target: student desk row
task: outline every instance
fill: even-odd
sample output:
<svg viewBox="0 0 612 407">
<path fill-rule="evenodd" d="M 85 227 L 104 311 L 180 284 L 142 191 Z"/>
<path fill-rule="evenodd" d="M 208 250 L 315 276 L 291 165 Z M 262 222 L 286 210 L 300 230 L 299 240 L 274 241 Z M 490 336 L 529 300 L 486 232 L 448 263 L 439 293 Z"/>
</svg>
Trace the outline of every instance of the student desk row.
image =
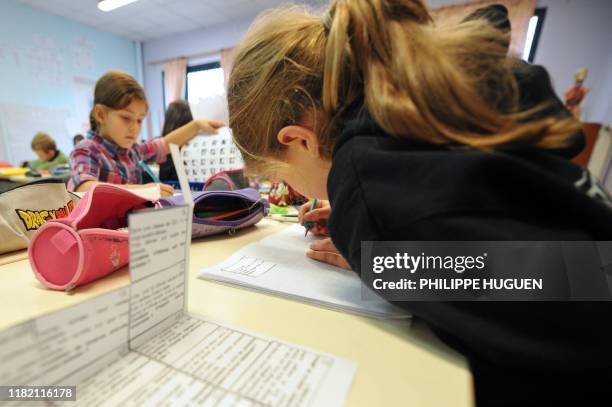
<svg viewBox="0 0 612 407">
<path fill-rule="evenodd" d="M 0 193 L 2 193 L 21 185 L 24 185 L 33 182 L 49 179 L 57 179 L 67 183 L 69 177 L 60 177 L 48 175 L 43 175 L 39 177 L 34 177 L 23 175 L 6 175 L 0 174 Z"/>
<path fill-rule="evenodd" d="M 444 345 L 422 324 L 416 323 L 411 327 L 350 315 L 268 295 L 197 279 L 198 270 L 218 263 L 245 245 L 282 230 L 287 225 L 266 219 L 254 227 L 240 231 L 230 237 L 226 235 L 209 237 L 192 243 L 190 253 L 188 300 L 188 310 L 210 320 L 245 329 L 355 361 L 359 366 L 348 396 L 346 406 L 473 406 L 472 378 L 464 358 Z M 33 276 L 25 252 L 0 256 L 0 297 L 2 301 L 0 329 L 88 299 L 129 284 L 127 267 L 91 284 L 78 288 L 70 294 L 45 289 Z"/>
<path fill-rule="evenodd" d="M 6 175 L 0 174 L 0 180 L 12 182 L 19 185 L 37 181 L 44 179 L 58 179 L 66 182 L 69 178 L 65 176 L 61 176 L 43 175 L 36 177 L 25 175 Z"/>
</svg>

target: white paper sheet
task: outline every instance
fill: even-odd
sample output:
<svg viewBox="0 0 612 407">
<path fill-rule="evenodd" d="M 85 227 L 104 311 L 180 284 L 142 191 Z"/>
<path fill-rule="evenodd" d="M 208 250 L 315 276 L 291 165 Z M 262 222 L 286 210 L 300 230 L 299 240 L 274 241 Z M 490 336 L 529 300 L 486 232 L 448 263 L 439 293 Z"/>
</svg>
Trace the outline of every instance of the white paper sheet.
<svg viewBox="0 0 612 407">
<path fill-rule="evenodd" d="M 194 182 L 204 182 L 211 176 L 221 171 L 235 169 L 241 169 L 244 165 L 240 151 L 233 142 L 231 131 L 229 128 L 225 127 L 218 130 L 218 134 L 214 135 L 206 135 L 198 136 L 191 140 L 182 150 L 182 159 L 185 165 L 189 181 Z"/>
<path fill-rule="evenodd" d="M 153 185 L 149 185 L 135 188 L 130 188 L 130 192 L 131 192 L 141 197 L 150 201 L 154 202 L 159 200 L 161 196 L 160 187 L 157 183 Z M 85 192 L 70 192 L 81 198 L 87 193 Z"/>
<path fill-rule="evenodd" d="M 130 231 L 131 285 L 0 332 L 0 383 L 14 385 L 76 385 L 76 401 L 47 403 L 51 405 L 80 406 L 140 406 L 145 405 L 168 406 L 341 406 L 344 402 L 357 366 L 352 362 L 249 332 L 210 322 L 185 312 L 186 268 L 190 212 L 187 207 L 175 207 L 158 211 L 140 212 L 129 216 Z"/>
<path fill-rule="evenodd" d="M 138 406 L 145 405 L 246 406 L 342 406 L 356 368 L 353 363 L 279 341 L 212 323 L 189 315 L 183 315 L 179 321 L 77 387 L 77 403 L 84 406 L 105 405 Z"/>
<path fill-rule="evenodd" d="M 322 306 L 366 316 L 385 319 L 410 320 L 410 314 L 382 299 L 375 301 L 362 299 L 362 286 L 359 278 L 355 273 L 310 259 L 305 254 L 310 243 L 316 239 L 310 235 L 304 238 L 304 227 L 297 225 L 293 225 L 276 234 L 242 248 L 222 263 L 201 271 L 200 278 L 212 280 L 262 291 Z"/>
</svg>

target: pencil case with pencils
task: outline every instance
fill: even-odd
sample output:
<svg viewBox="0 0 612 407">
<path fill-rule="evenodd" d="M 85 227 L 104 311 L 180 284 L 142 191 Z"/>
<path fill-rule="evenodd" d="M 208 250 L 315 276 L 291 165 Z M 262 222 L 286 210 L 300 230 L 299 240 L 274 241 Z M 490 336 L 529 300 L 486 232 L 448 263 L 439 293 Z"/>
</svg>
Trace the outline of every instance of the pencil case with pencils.
<svg viewBox="0 0 612 407">
<path fill-rule="evenodd" d="M 206 236 L 223 233 L 233 234 L 237 230 L 254 225 L 266 216 L 269 210 L 269 204 L 255 189 L 247 188 L 233 191 L 202 191 L 193 193 L 194 209 L 192 232 L 192 238 L 196 238 Z M 181 194 L 173 197 L 163 198 L 159 201 L 162 206 L 166 207 L 185 204 Z"/>
</svg>

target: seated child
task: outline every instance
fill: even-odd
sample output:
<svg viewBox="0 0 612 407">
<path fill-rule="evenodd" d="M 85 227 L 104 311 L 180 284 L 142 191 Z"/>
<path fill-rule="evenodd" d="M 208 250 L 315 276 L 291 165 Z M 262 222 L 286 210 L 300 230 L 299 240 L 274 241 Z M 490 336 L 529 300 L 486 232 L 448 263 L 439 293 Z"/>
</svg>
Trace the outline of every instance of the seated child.
<svg viewBox="0 0 612 407">
<path fill-rule="evenodd" d="M 162 132 L 162 136 L 164 136 L 176 129 L 194 120 L 192 114 L 189 104 L 184 100 L 177 100 L 170 103 L 165 114 L 164 124 Z M 178 177 L 173 163 L 171 159 L 168 159 L 160 165 L 159 179 L 163 181 L 178 181 Z"/>
<path fill-rule="evenodd" d="M 28 163 L 29 167 L 35 170 L 47 170 L 55 166 L 68 163 L 68 159 L 66 155 L 57 149 L 55 141 L 47 133 L 39 132 L 33 138 L 30 146 L 39 158 Z"/>
<path fill-rule="evenodd" d="M 508 35 L 482 18 L 449 27 L 436 28 L 423 0 L 333 0 L 327 13 L 321 17 L 296 8 L 269 11 L 254 24 L 236 49 L 227 91 L 230 127 L 237 146 L 241 149 L 247 173 L 283 179 L 303 195 L 318 198 L 317 218 L 301 213 L 301 220 L 320 221 L 316 232 L 332 238 L 312 246 L 308 256 L 351 269 L 362 276 L 362 241 L 555 241 L 612 239 L 612 201 L 589 173 L 566 159 L 580 149 L 580 124 L 561 109 L 553 109 L 544 93 L 527 94 L 533 82 L 518 74 L 515 61 L 507 57 Z M 467 358 L 473 377 L 475 405 L 480 406 L 609 405 L 612 370 L 612 306 L 611 302 L 396 301 L 398 305 L 429 326 L 440 339 Z"/>
<path fill-rule="evenodd" d="M 83 139 L 84 141 L 84 136 L 80 134 L 76 134 L 73 138 L 73 146 L 76 147 Z"/>
<path fill-rule="evenodd" d="M 143 170 L 138 163 L 142 161 L 163 163 L 169 151 L 169 144 L 182 145 L 201 132 L 216 133 L 218 128 L 224 126 L 222 122 L 211 120 L 194 120 L 162 137 L 140 143 L 138 139 L 141 129 L 142 122 L 148 112 L 148 107 L 144 91 L 138 82 L 131 76 L 123 72 L 111 71 L 102 76 L 97 82 L 94 93 L 94 105 L 90 114 L 91 129 L 88 133 L 87 138 L 77 145 L 70 157 L 71 175 L 68 184 L 68 190 L 79 192 L 86 191 L 99 182 L 122 184 L 127 188 L 138 188 L 143 182 Z M 175 192 L 171 186 L 160 184 L 162 196 L 171 196 Z"/>
</svg>

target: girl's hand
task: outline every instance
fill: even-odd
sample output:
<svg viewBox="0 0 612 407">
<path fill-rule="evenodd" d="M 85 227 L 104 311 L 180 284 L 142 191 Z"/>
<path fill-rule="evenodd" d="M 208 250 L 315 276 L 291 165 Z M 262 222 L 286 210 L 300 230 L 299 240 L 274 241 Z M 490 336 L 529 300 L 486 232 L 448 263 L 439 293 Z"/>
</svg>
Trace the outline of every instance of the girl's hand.
<svg viewBox="0 0 612 407">
<path fill-rule="evenodd" d="M 350 265 L 346 259 L 341 255 L 329 237 L 325 239 L 320 240 L 313 242 L 310 246 L 310 250 L 306 254 L 309 258 L 326 263 L 348 270 L 352 270 Z"/>
<path fill-rule="evenodd" d="M 214 120 L 198 119 L 199 120 L 194 120 L 172 131 L 163 137 L 164 140 L 168 149 L 170 144 L 175 144 L 179 146 L 182 146 L 194 137 L 203 132 L 215 134 L 217 133 L 217 129 L 226 125 L 222 122 Z"/>
<path fill-rule="evenodd" d="M 157 185 L 159 185 L 160 189 L 160 194 L 162 197 L 166 197 L 173 196 L 174 194 L 174 188 L 170 185 L 164 184 L 149 183 L 145 184 L 129 184 L 125 185 L 125 188 L 130 189 L 138 189 L 145 188 Z"/>
<path fill-rule="evenodd" d="M 173 196 L 175 191 L 174 190 L 173 186 L 161 183 L 160 186 L 160 192 L 162 197 L 169 197 Z"/>
<path fill-rule="evenodd" d="M 311 212 L 310 209 L 311 202 L 310 201 L 300 206 L 298 216 L 299 223 L 303 225 L 307 221 L 314 222 L 314 226 L 309 231 L 315 235 L 324 236 L 329 236 L 329 232 L 327 226 L 327 220 L 331 213 L 331 208 L 328 201 L 324 200 L 317 200 L 317 205 Z"/>
<path fill-rule="evenodd" d="M 222 121 L 203 119 L 197 119 L 196 122 L 200 131 L 200 132 L 204 132 L 208 133 L 217 134 L 219 128 L 224 127 L 226 123 L 220 122 Z"/>
</svg>

